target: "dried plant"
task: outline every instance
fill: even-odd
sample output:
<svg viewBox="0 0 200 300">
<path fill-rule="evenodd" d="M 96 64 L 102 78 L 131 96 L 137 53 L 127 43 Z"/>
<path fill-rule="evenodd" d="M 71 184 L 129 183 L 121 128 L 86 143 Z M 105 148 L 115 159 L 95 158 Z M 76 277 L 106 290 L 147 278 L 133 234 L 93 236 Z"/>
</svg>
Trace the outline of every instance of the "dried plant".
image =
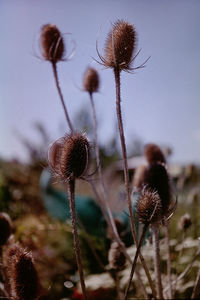
<svg viewBox="0 0 200 300">
<path fill-rule="evenodd" d="M 4 213 L 0 213 L 0 246 L 1 246 L 5 245 L 8 239 L 11 234 L 12 230 L 12 223 L 10 218 L 8 214 Z"/>
</svg>

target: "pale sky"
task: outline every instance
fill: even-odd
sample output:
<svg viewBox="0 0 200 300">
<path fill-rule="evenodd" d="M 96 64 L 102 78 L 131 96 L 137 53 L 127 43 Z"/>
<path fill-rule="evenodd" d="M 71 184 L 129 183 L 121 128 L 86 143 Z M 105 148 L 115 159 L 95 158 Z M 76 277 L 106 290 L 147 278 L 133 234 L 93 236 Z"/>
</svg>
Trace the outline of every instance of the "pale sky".
<svg viewBox="0 0 200 300">
<path fill-rule="evenodd" d="M 38 48 L 39 33 L 41 26 L 47 23 L 53 23 L 64 33 L 72 33 L 65 35 L 67 52 L 70 53 L 70 38 L 76 42 L 76 52 L 71 61 L 57 64 L 63 92 L 69 112 L 72 117 L 81 107 L 89 104 L 88 96 L 76 87 L 82 87 L 82 77 L 85 70 L 89 65 L 98 69 L 101 80 L 100 93 L 95 95 L 95 100 L 100 128 L 99 137 L 102 142 L 106 142 L 113 133 L 115 118 L 115 99 L 114 78 L 111 70 L 103 70 L 91 57 L 97 58 L 95 44 L 98 37 L 99 50 L 102 54 L 105 40 L 112 23 L 118 19 L 124 19 L 135 25 L 138 37 L 138 49 L 142 48 L 141 52 L 135 61 L 135 65 L 141 64 L 147 57 L 152 56 L 145 68 L 140 70 L 134 75 L 126 73 L 122 74 L 122 99 L 123 117 L 127 141 L 135 134 L 145 142 L 151 142 L 168 145 L 173 148 L 173 160 L 184 162 L 200 162 L 200 10 L 200 0 L 194 0 L 145 0 L 75 0 L 71 1 L 65 0 L 0 0 L 0 34 L 1 38 L 0 55 L 0 90 L 1 99 L 0 122 L 0 156 L 7 158 L 17 157 L 22 159 L 26 158 L 26 152 L 15 135 L 16 130 L 31 140 L 38 138 L 32 124 L 36 121 L 41 121 L 47 128 L 53 138 L 58 138 L 58 130 L 60 123 L 65 122 L 64 116 L 54 83 L 50 64 L 37 58 L 33 49 L 40 55 Z"/>
</svg>

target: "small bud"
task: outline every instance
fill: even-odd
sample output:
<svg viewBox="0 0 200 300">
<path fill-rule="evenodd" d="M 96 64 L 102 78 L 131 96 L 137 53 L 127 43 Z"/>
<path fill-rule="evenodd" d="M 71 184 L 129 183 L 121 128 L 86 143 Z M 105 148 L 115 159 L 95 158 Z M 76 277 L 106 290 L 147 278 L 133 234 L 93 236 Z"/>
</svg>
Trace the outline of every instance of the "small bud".
<svg viewBox="0 0 200 300">
<path fill-rule="evenodd" d="M 121 70 L 125 70 L 129 68 L 130 64 L 131 64 L 132 56 L 135 50 L 136 38 L 136 34 L 133 25 L 129 24 L 129 23 L 122 20 L 118 20 L 113 26 L 112 30 L 109 34 L 106 42 L 105 49 L 105 66 L 113 68 L 117 67 Z"/>
<path fill-rule="evenodd" d="M 64 137 L 57 140 L 51 144 L 48 153 L 48 160 L 50 166 L 61 179 L 66 180 L 72 177 L 78 178 L 84 175 L 87 169 L 90 149 L 89 143 L 86 137 L 80 133 L 74 133 Z"/>
<path fill-rule="evenodd" d="M 168 173 L 164 165 L 160 163 L 155 163 L 150 165 L 147 169 L 145 173 L 144 180 L 144 185 L 152 190 L 157 192 L 160 198 L 162 205 L 163 216 L 166 212 L 167 213 L 170 203 L 171 199 L 171 194 L 170 181 Z"/>
<path fill-rule="evenodd" d="M 152 224 L 161 220 L 162 212 L 162 206 L 160 198 L 158 194 L 159 193 L 153 192 L 148 188 L 144 188 L 146 189 L 143 189 L 138 200 L 137 205 L 137 214 L 140 221 L 144 224 Z"/>
<path fill-rule="evenodd" d="M 26 251 L 20 246 L 17 244 L 15 244 L 8 248 L 5 259 L 6 267 L 6 272 L 8 276 L 9 280 L 9 287 L 10 285 L 12 299 L 21 300 L 35 300 L 39 294 L 39 290 L 40 286 L 37 272 L 35 268 L 32 255 Z"/>
<path fill-rule="evenodd" d="M 64 45 L 63 38 L 58 28 L 54 25 L 50 24 L 45 24 L 41 29 L 41 43 L 43 51 L 42 54 L 45 59 L 53 63 L 57 63 L 58 61 L 62 60 L 64 55 L 65 49 Z"/>
<path fill-rule="evenodd" d="M 153 144 L 147 144 L 144 149 L 144 154 L 149 164 L 152 164 L 157 162 L 166 163 L 166 161 L 164 155 L 161 150 L 157 145 Z"/>
<path fill-rule="evenodd" d="M 84 90 L 90 93 L 91 94 L 98 91 L 99 83 L 99 78 L 98 74 L 96 70 L 92 68 L 88 68 L 85 73 L 84 76 L 83 84 L 84 88 Z"/>
<path fill-rule="evenodd" d="M 108 260 L 111 268 L 118 270 L 118 271 L 123 269 L 125 265 L 126 259 L 118 243 L 116 242 L 112 242 L 110 248 L 108 255 Z"/>
<path fill-rule="evenodd" d="M 12 230 L 12 227 L 11 220 L 8 214 L 4 213 L 0 213 L 0 246 L 1 246 L 5 245 L 8 239 L 11 234 Z"/>
<path fill-rule="evenodd" d="M 192 224 L 191 216 L 187 213 L 181 217 L 180 222 L 180 226 L 182 230 L 186 231 Z"/>
</svg>

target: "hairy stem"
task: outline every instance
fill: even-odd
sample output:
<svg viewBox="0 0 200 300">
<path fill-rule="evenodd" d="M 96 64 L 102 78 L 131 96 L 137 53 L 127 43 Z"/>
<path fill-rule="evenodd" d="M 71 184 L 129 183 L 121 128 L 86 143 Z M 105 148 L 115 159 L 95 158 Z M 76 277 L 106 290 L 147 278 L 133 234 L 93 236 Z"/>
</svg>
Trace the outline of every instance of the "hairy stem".
<svg viewBox="0 0 200 300">
<path fill-rule="evenodd" d="M 142 234 L 138 245 L 137 248 L 134 259 L 133 261 L 130 275 L 127 287 L 126 288 L 124 300 L 127 300 L 128 294 L 128 292 L 130 288 L 133 276 L 135 271 L 136 265 L 136 264 L 140 250 L 141 247 L 145 237 L 146 231 L 148 227 L 148 224 L 145 224 L 143 228 Z"/>
<path fill-rule="evenodd" d="M 59 97 L 61 101 L 62 107 L 63 107 L 66 119 L 71 132 L 72 133 L 73 131 L 73 127 L 71 122 L 70 119 L 66 106 L 64 102 L 63 94 L 62 93 L 59 83 L 58 76 L 57 67 L 56 63 L 52 63 L 53 72 L 56 85 L 57 90 L 58 90 Z"/>
<path fill-rule="evenodd" d="M 124 168 L 124 175 L 126 192 L 127 198 L 128 206 L 130 217 L 130 221 L 132 232 L 136 247 L 138 246 L 137 236 L 136 231 L 134 220 L 133 212 L 132 208 L 130 192 L 129 179 L 128 167 L 127 160 L 127 154 L 125 140 L 123 126 L 121 108 L 121 101 L 120 80 L 120 70 L 116 67 L 114 70 L 116 89 L 116 111 L 117 115 L 119 132 L 120 136 L 121 145 L 123 158 Z M 147 277 L 149 281 L 150 286 L 152 290 L 152 294 L 156 300 L 156 291 L 154 287 L 153 281 L 152 281 L 150 273 L 143 257 L 139 252 L 140 259 L 143 267 L 145 271 Z"/>
<path fill-rule="evenodd" d="M 74 242 L 75 251 L 76 259 L 77 264 L 80 278 L 80 281 L 84 298 L 86 300 L 87 300 L 86 288 L 85 287 L 84 277 L 82 264 L 80 251 L 80 247 L 77 229 L 77 224 L 75 206 L 75 180 L 74 178 L 70 178 L 68 183 L 69 185 L 69 198 L 72 221 L 73 232 Z"/>
<path fill-rule="evenodd" d="M 169 292 L 169 299 L 173 299 L 172 281 L 171 276 L 171 263 L 170 246 L 170 240 L 169 225 L 169 221 L 165 219 L 164 221 L 165 225 L 166 237 L 167 255 L 168 253 L 167 262 L 167 267 L 168 279 L 168 283 L 170 287 Z"/>
<path fill-rule="evenodd" d="M 161 276 L 160 263 L 160 256 L 159 239 L 159 229 L 157 225 L 153 225 L 152 228 L 152 236 L 154 248 L 154 266 L 155 270 L 156 286 L 159 299 L 163 299 L 163 292 Z"/>
</svg>

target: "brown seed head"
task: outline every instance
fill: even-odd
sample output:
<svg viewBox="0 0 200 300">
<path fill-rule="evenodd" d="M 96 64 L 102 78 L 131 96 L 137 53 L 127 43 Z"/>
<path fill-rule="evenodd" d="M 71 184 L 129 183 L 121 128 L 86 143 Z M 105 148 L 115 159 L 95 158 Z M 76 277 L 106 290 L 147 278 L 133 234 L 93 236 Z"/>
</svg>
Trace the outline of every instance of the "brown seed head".
<svg viewBox="0 0 200 300">
<path fill-rule="evenodd" d="M 171 200 L 171 192 L 170 181 L 168 173 L 165 166 L 163 164 L 159 163 L 155 163 L 150 165 L 147 169 L 145 173 L 144 180 L 144 185 L 151 189 L 152 191 L 156 191 L 161 199 L 163 215 L 167 213 Z"/>
<path fill-rule="evenodd" d="M 45 59 L 53 63 L 57 63 L 58 61 L 62 60 L 64 55 L 65 49 L 63 38 L 58 28 L 54 25 L 50 24 L 45 24 L 41 29 L 41 43 L 43 51 L 42 54 Z"/>
<path fill-rule="evenodd" d="M 126 261 L 126 259 L 118 243 L 116 242 L 112 242 L 110 248 L 108 255 L 108 260 L 111 267 L 112 268 L 118 270 L 118 271 L 123 269 L 125 265 Z"/>
<path fill-rule="evenodd" d="M 152 164 L 157 162 L 166 163 L 166 161 L 163 153 L 159 147 L 157 145 L 153 144 L 149 143 L 151 144 L 147 144 L 144 149 L 144 155 L 145 155 L 147 160 L 149 164 Z"/>
<path fill-rule="evenodd" d="M 192 225 L 192 221 L 190 215 L 187 213 L 181 217 L 180 221 L 180 225 L 181 229 L 185 231 Z"/>
<path fill-rule="evenodd" d="M 87 139 L 83 134 L 79 133 L 74 133 L 64 137 L 57 140 L 52 144 L 50 146 L 48 153 L 48 158 L 50 166 L 60 178 L 66 180 L 72 177 L 78 178 L 84 175 L 87 169 L 90 149 L 89 143 Z"/>
<path fill-rule="evenodd" d="M 38 295 L 40 286 L 37 272 L 34 265 L 33 259 L 31 254 L 25 251 L 22 247 L 17 244 L 13 244 L 7 251 L 5 259 L 6 263 L 6 273 L 9 279 L 9 284 L 11 291 L 11 295 L 13 299 L 20 300 L 35 300 Z"/>
<path fill-rule="evenodd" d="M 96 70 L 92 68 L 88 68 L 85 73 L 84 76 L 83 82 L 84 90 L 90 93 L 91 94 L 98 91 L 99 83 L 99 78 L 98 74 Z"/>
<path fill-rule="evenodd" d="M 11 220 L 8 214 L 4 213 L 0 213 L 0 246 L 5 245 L 8 239 L 11 234 L 12 230 L 12 225 Z"/>
<path fill-rule="evenodd" d="M 160 198 L 158 194 L 159 193 L 153 192 L 148 188 L 144 188 L 146 189 L 143 189 L 137 203 L 137 214 L 140 221 L 144 224 L 152 224 L 161 220 L 162 212 L 162 206 Z"/>
<path fill-rule="evenodd" d="M 128 69 L 131 63 L 132 58 L 134 51 L 135 53 L 136 39 L 136 33 L 134 28 L 133 25 L 128 23 L 123 20 L 118 20 L 113 26 L 112 30 L 109 34 L 105 45 L 105 62 L 106 60 L 105 66 L 108 67 L 114 68 L 118 67 L 120 70 L 124 70 Z"/>
</svg>

